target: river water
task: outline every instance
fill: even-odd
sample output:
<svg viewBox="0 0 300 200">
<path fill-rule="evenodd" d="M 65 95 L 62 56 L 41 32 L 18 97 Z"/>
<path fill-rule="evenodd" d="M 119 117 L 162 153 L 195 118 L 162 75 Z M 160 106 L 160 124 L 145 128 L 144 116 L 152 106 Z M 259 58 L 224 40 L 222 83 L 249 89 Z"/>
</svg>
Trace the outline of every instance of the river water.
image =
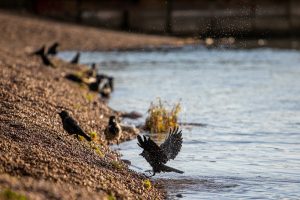
<svg viewBox="0 0 300 200">
<path fill-rule="evenodd" d="M 118 110 L 129 111 L 135 110 L 144 114 L 144 118 L 136 122 L 126 121 L 126 123 L 142 123 L 146 117 L 150 102 L 155 101 L 158 96 L 170 105 L 180 101 L 183 109 L 179 115 L 180 121 L 206 124 L 206 126 L 182 126 L 183 132 L 183 146 L 181 151 L 174 161 L 170 161 L 168 165 L 184 171 L 184 174 L 168 173 L 157 175 L 153 178 L 160 180 L 168 191 L 168 198 L 177 199 L 176 195 L 181 194 L 183 199 L 300 199 L 300 52 L 292 50 L 260 49 L 245 50 L 213 49 L 187 47 L 177 50 L 151 51 L 107 52 L 96 52 L 82 53 L 81 63 L 88 63 L 95 62 L 100 64 L 100 72 L 115 76 L 115 90 L 109 102 L 110 107 Z M 143 158 L 138 155 L 141 151 L 136 140 L 123 143 L 119 146 L 123 158 L 131 161 L 133 165 L 132 169 L 141 172 L 151 168 Z M 59 55 L 69 60 L 75 52 L 66 52 Z M 162 142 L 162 137 L 155 137 L 157 142 Z"/>
</svg>

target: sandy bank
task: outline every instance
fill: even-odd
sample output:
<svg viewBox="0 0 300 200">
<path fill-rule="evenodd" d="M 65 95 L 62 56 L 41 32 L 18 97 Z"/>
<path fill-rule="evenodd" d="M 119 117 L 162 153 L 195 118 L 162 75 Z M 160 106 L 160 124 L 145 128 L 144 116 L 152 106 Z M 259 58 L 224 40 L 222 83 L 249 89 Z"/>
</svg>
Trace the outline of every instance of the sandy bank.
<svg viewBox="0 0 300 200">
<path fill-rule="evenodd" d="M 181 44 L 185 42 L 176 38 L 160 37 L 121 33 L 53 22 L 32 18 L 16 16 L 5 13 L 0 13 L 0 29 L 2 30 L 0 42 L 0 174 L 0 189 L 8 187 L 33 199 L 105 199 L 112 196 L 122 199 L 164 199 L 164 193 L 154 187 L 148 189 L 143 182 L 145 177 L 132 171 L 121 161 L 116 153 L 111 151 L 104 140 L 103 133 L 109 116 L 113 114 L 119 115 L 98 99 L 97 95 L 63 78 L 64 74 L 79 68 L 61 63 L 55 69 L 44 66 L 39 58 L 28 55 L 28 51 L 51 41 L 58 41 L 62 43 L 62 49 L 99 50 L 106 50 L 118 48 L 134 48 L 146 46 Z M 97 131 L 97 148 L 91 147 L 88 142 L 80 141 L 69 135 L 63 130 L 60 119 L 56 113 L 61 107 L 68 109 L 86 132 Z M 127 140 L 136 136 L 132 133 L 125 133 L 121 140 Z"/>
</svg>

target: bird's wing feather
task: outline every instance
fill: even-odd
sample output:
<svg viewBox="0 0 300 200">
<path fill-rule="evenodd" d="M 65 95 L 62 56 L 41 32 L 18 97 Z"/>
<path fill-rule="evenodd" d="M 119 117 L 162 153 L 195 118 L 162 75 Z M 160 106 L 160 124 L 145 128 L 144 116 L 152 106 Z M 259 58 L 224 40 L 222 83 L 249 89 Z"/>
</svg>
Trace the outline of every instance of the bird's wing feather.
<svg viewBox="0 0 300 200">
<path fill-rule="evenodd" d="M 79 125 L 73 118 L 69 117 L 65 119 L 67 120 L 65 124 L 68 125 L 69 125 L 69 130 L 73 133 L 71 134 L 76 134 L 80 135 L 84 137 L 88 140 L 90 140 L 90 137 L 83 131 Z"/>
<path fill-rule="evenodd" d="M 140 147 L 144 149 L 144 150 L 141 155 L 148 161 L 151 166 L 154 163 L 166 163 L 167 161 L 167 156 L 165 155 L 163 150 L 150 138 L 148 138 L 145 136 L 142 137 L 138 135 L 137 138 L 139 143 L 138 144 Z"/>
<path fill-rule="evenodd" d="M 173 129 L 170 129 L 169 134 L 165 141 L 160 146 L 160 147 L 164 152 L 168 159 L 168 160 L 172 159 L 176 159 L 175 158 L 178 154 L 181 149 L 182 145 L 182 131 L 181 129 L 180 131 L 178 127 Z"/>
</svg>

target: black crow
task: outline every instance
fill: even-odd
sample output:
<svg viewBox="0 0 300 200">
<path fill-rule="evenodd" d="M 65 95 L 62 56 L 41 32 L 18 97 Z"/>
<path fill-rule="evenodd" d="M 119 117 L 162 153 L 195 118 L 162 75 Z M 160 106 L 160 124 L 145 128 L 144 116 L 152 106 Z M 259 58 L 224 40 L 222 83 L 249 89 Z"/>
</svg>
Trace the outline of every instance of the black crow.
<svg viewBox="0 0 300 200">
<path fill-rule="evenodd" d="M 57 53 L 57 48 L 59 45 L 59 43 L 57 42 L 53 43 L 48 49 L 47 54 L 50 55 L 56 55 Z"/>
<path fill-rule="evenodd" d="M 81 128 L 75 120 L 71 117 L 67 111 L 61 111 L 59 114 L 61 118 L 64 130 L 67 132 L 71 135 L 75 134 L 78 138 L 78 135 L 83 136 L 87 141 L 91 141 L 91 139 Z"/>
<path fill-rule="evenodd" d="M 138 144 L 142 149 L 143 147 L 143 152 L 139 155 L 142 155 L 151 166 L 153 170 L 153 172 L 152 176 L 153 176 L 157 173 L 164 172 L 169 172 L 184 173 L 184 172 L 174 168 L 164 165 L 171 159 L 175 159 L 175 158 L 178 154 L 182 146 L 182 132 L 178 127 L 171 130 L 170 128 L 169 134 L 165 141 L 159 146 L 149 137 L 143 136 L 142 138 L 139 134 L 137 137 L 139 143 Z"/>
<path fill-rule="evenodd" d="M 33 52 L 32 51 L 32 55 L 39 55 L 40 56 L 44 54 L 45 52 L 45 45 L 42 46 L 42 47 Z"/>
<path fill-rule="evenodd" d="M 43 64 L 47 66 L 51 66 L 54 67 L 53 63 L 51 62 L 45 53 L 45 45 L 43 46 L 39 49 L 32 53 L 32 55 L 36 55 L 41 57 L 40 58 L 42 59 Z"/>
<path fill-rule="evenodd" d="M 109 85 L 112 91 L 114 90 L 114 78 L 110 76 L 103 74 L 98 74 L 97 73 L 96 78 L 99 82 L 103 82 L 102 81 L 107 79 Z"/>
<path fill-rule="evenodd" d="M 95 63 L 92 63 L 91 67 L 89 67 L 91 68 L 87 70 L 86 73 L 85 72 L 87 78 L 96 77 L 97 72 L 97 68 Z"/>
<path fill-rule="evenodd" d="M 42 54 L 40 56 L 42 60 L 44 65 L 49 66 L 55 67 L 54 66 L 53 64 L 47 56 L 48 55 Z"/>
<path fill-rule="evenodd" d="M 107 98 L 109 98 L 111 93 L 112 93 L 112 89 L 111 88 L 108 80 L 106 79 L 104 79 L 99 85 L 99 93 L 100 93 L 102 97 Z"/>
<path fill-rule="evenodd" d="M 80 56 L 80 52 L 77 52 L 75 56 L 71 59 L 70 63 L 73 64 L 78 64 L 79 62 Z"/>
</svg>

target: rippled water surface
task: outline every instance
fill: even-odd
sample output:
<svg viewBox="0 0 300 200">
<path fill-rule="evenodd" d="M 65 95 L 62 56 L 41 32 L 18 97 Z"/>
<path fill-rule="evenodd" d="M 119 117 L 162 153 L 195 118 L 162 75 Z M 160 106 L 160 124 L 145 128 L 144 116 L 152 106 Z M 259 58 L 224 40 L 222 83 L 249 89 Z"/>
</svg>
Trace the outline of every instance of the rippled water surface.
<svg viewBox="0 0 300 200">
<path fill-rule="evenodd" d="M 197 48 L 198 49 L 186 48 L 181 50 L 150 52 L 104 52 L 84 53 L 80 62 L 85 63 L 97 62 L 101 65 L 100 71 L 115 76 L 116 89 L 109 103 L 114 109 L 126 111 L 138 111 L 146 115 L 150 102 L 160 97 L 172 104 L 180 100 L 183 108 L 179 118 L 183 122 L 191 122 L 208 124 L 204 127 L 183 126 L 183 148 L 176 159 L 167 164 L 186 172 L 182 175 L 171 173 L 154 176 L 164 182 L 171 200 L 181 193 L 184 199 L 300 199 L 300 52 L 289 50 L 258 49 L 254 50 L 225 50 Z M 140 168 L 132 167 L 133 170 L 143 171 L 151 168 L 142 157 L 138 155 L 141 151 L 134 140 L 120 145 L 124 159 L 132 160 L 132 164 Z M 63 58 L 71 59 L 73 52 L 60 54 Z M 163 137 L 156 137 L 159 143 Z"/>
</svg>

